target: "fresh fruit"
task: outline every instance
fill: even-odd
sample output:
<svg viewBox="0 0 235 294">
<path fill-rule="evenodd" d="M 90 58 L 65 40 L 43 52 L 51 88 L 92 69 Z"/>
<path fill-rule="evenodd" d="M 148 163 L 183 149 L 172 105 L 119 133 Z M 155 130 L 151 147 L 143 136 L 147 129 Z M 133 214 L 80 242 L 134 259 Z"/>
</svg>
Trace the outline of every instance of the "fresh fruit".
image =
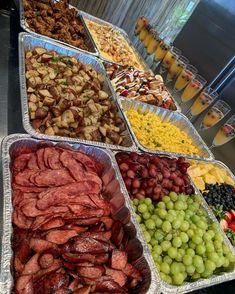
<svg viewBox="0 0 235 294">
<path fill-rule="evenodd" d="M 121 152 L 116 155 L 117 161 L 126 186 L 131 198 L 142 199 L 146 197 L 149 197 L 155 201 L 160 201 L 163 196 L 168 194 L 172 191 L 183 193 L 192 194 L 193 190 L 187 171 L 189 165 L 184 158 L 170 158 L 147 154 L 140 154 L 133 152 L 129 153 Z"/>
<path fill-rule="evenodd" d="M 233 218 L 231 213 L 229 212 L 225 212 L 225 219 L 228 224 L 231 223 L 232 219 Z"/>
<path fill-rule="evenodd" d="M 190 282 L 202 278 L 209 278 L 213 275 L 219 275 L 223 272 L 225 268 L 232 267 L 235 261 L 235 258 L 230 249 L 224 242 L 223 237 L 219 229 L 218 224 L 212 222 L 208 217 L 206 210 L 201 207 L 201 196 L 197 195 L 187 196 L 183 194 L 177 194 L 171 191 L 169 196 L 164 196 L 160 202 L 154 203 L 148 198 L 140 200 L 134 199 L 133 202 L 137 215 L 141 220 L 141 225 L 146 242 L 151 245 L 150 249 L 156 268 L 159 272 L 161 278 L 167 283 L 179 286 L 186 282 Z M 143 204 L 147 205 L 147 210 L 152 209 L 148 223 L 144 218 L 144 213 L 140 212 L 137 208 Z M 228 229 L 230 235 L 234 234 L 231 229 Z M 170 202 L 172 205 L 167 208 Z M 224 218 L 223 222 L 227 222 Z"/>
<path fill-rule="evenodd" d="M 224 231 L 228 228 L 228 224 L 226 220 L 224 219 L 223 218 L 220 222 L 220 226 L 223 230 Z"/>
<path fill-rule="evenodd" d="M 228 226 L 234 233 L 235 231 L 235 221 L 231 222 Z"/>
</svg>

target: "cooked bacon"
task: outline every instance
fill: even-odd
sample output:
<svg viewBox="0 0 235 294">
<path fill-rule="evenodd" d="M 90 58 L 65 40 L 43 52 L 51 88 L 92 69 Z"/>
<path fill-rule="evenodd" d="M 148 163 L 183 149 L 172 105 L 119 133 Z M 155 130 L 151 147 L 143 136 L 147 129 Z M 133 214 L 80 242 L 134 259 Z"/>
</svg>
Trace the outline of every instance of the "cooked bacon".
<svg viewBox="0 0 235 294">
<path fill-rule="evenodd" d="M 122 287 L 126 284 L 127 278 L 125 274 L 121 271 L 120 270 L 116 270 L 106 267 L 105 273 L 107 273 L 105 274 L 111 277 L 111 279 L 112 279 Z"/>
<path fill-rule="evenodd" d="M 53 228 L 56 228 L 64 226 L 65 222 L 64 221 L 61 217 L 58 217 L 54 218 L 51 220 L 47 222 L 43 225 L 40 228 L 41 231 L 45 231 Z"/>
<path fill-rule="evenodd" d="M 101 241 L 88 237 L 76 237 L 75 239 L 74 248 L 75 252 L 82 253 L 91 253 L 96 254 L 105 253 L 112 250 L 113 249 L 112 247 L 109 243 Z"/>
<path fill-rule="evenodd" d="M 77 235 L 77 232 L 74 230 L 51 230 L 46 236 L 46 240 L 53 243 L 60 244 L 65 244 L 71 238 Z"/>
<path fill-rule="evenodd" d="M 111 267 L 114 269 L 123 270 L 125 267 L 127 263 L 127 256 L 126 252 L 116 249 L 115 248 L 112 252 L 111 263 Z"/>
<path fill-rule="evenodd" d="M 88 266 L 81 266 L 79 265 L 77 269 L 77 272 L 79 276 L 83 277 L 90 278 L 94 279 L 99 278 L 102 276 L 105 271 L 104 267 L 102 266 L 94 266 L 94 265 L 90 267 Z"/>
</svg>

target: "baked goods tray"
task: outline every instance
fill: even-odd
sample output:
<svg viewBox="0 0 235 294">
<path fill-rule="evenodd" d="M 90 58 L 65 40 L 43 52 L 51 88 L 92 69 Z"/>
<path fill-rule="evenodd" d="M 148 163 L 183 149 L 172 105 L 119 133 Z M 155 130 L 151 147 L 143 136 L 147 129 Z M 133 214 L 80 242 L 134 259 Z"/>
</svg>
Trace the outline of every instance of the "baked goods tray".
<svg viewBox="0 0 235 294">
<path fill-rule="evenodd" d="M 119 98 L 122 110 L 124 115 L 126 119 L 135 142 L 138 147 L 143 151 L 152 153 L 178 157 L 182 156 L 187 158 L 196 159 L 200 160 L 201 159 L 213 160 L 214 158 L 213 154 L 202 139 L 195 128 L 192 124 L 187 118 L 186 116 L 181 113 L 177 112 L 173 112 L 162 108 L 147 104 L 135 101 L 128 99 Z M 200 154 L 199 156 L 195 155 L 191 155 L 182 153 L 167 152 L 156 150 L 152 150 L 145 147 L 139 142 L 133 130 L 131 125 L 125 112 L 131 109 L 134 109 L 142 113 L 146 113 L 150 112 L 155 114 L 164 122 L 169 122 L 173 124 L 183 131 L 187 133 L 187 135 L 191 138 L 193 143 L 199 150 Z"/>
<path fill-rule="evenodd" d="M 150 257 L 142 237 L 139 226 L 132 214 L 131 203 L 118 173 L 118 168 L 109 151 L 95 147 L 72 143 L 60 143 L 53 141 L 48 141 L 35 139 L 26 134 L 15 134 L 5 137 L 2 143 L 2 156 L 3 178 L 4 193 L 3 206 L 3 218 L 2 249 L 0 279 L 0 294 L 10 294 L 13 288 L 13 278 L 11 268 L 13 259 L 12 242 L 12 235 L 13 231 L 12 222 L 12 214 L 13 210 L 12 203 L 12 189 L 11 185 L 12 177 L 10 168 L 12 161 L 17 155 L 21 154 L 22 148 L 27 152 L 36 151 L 39 147 L 54 146 L 58 146 L 62 148 L 78 150 L 92 157 L 99 162 L 102 162 L 103 169 L 101 177 L 104 185 L 103 192 L 110 204 L 111 208 L 111 215 L 123 223 L 125 232 L 129 237 L 128 245 L 129 247 L 128 252 L 130 260 L 136 268 L 140 270 L 143 276 L 143 280 L 135 293 L 160 293 L 160 289 L 159 282 L 156 277 L 153 270 L 150 266 Z"/>
<path fill-rule="evenodd" d="M 56 41 L 58 43 L 69 46 L 74 49 L 77 50 L 88 53 L 95 56 L 98 56 L 98 51 L 92 37 L 91 36 L 89 31 L 84 23 L 84 22 L 81 16 L 77 12 L 77 17 L 78 19 L 82 24 L 84 28 L 85 34 L 85 44 L 87 45 L 88 49 L 88 51 L 85 50 L 74 46 L 68 43 L 61 41 L 57 39 L 54 39 L 38 33 L 32 30 L 26 20 L 24 10 L 23 0 L 20 0 L 19 3 L 20 21 L 20 25 L 22 28 L 24 30 L 29 33 L 39 36 L 43 36 L 44 39 L 47 39 Z M 78 11 L 78 10 L 76 7 L 69 5 L 69 8 L 73 8 Z M 59 2 L 57 1 L 55 0 L 55 2 Z"/>
<path fill-rule="evenodd" d="M 84 22 L 87 27 L 88 31 L 90 29 L 86 23 L 86 19 L 94 22 L 98 24 L 105 25 L 110 27 L 121 35 L 126 41 L 131 49 L 134 53 L 138 60 L 143 70 L 146 70 L 151 71 L 147 64 L 145 62 L 141 55 L 138 52 L 131 42 L 126 32 L 122 29 L 112 24 L 94 16 L 82 11 L 79 11 L 79 13 L 83 18 Z M 90 30 L 90 34 L 96 46 L 96 48 L 99 53 L 99 57 L 105 61 L 110 63 L 117 64 L 121 66 L 122 66 L 122 64 L 116 63 L 111 59 L 106 59 L 106 58 L 102 56 L 102 54 L 93 37 L 91 32 Z"/>
<path fill-rule="evenodd" d="M 107 76 L 103 65 L 99 59 L 90 55 L 57 43 L 53 40 L 45 39 L 42 37 L 33 35 L 26 33 L 19 33 L 19 71 L 20 75 L 21 97 L 22 116 L 23 124 L 25 131 L 34 137 L 42 139 L 52 139 L 58 141 L 67 141 L 77 143 L 87 144 L 94 145 L 98 147 L 105 148 L 125 150 L 135 150 L 136 148 L 135 144 L 132 138 L 126 122 L 116 98 L 116 95 Z M 44 48 L 48 50 L 52 50 L 60 54 L 68 56 L 72 56 L 84 63 L 90 65 L 100 74 L 101 74 L 104 80 L 103 84 L 103 88 L 108 94 L 111 100 L 117 105 L 118 109 L 118 114 L 123 120 L 126 128 L 124 132 L 124 139 L 122 145 L 118 145 L 108 144 L 101 142 L 82 139 L 51 135 L 47 135 L 39 132 L 34 129 L 30 123 L 30 120 L 28 106 L 27 88 L 26 81 L 26 76 L 25 72 L 26 68 L 25 51 L 35 47 L 40 47 Z"/>
<path fill-rule="evenodd" d="M 154 270 L 156 275 L 158 280 L 159 278 L 161 282 L 161 293 L 168 294 L 183 293 L 187 293 L 208 287 L 228 281 L 235 280 L 235 267 L 230 271 L 217 274 L 219 275 L 214 275 L 210 278 L 200 279 L 194 282 L 185 282 L 182 286 L 177 286 L 171 285 L 162 280 L 158 271 L 156 267 L 153 259 L 143 235 L 142 231 L 141 229 L 142 238 L 145 244 L 144 246 L 149 253 L 151 263 L 150 266 Z M 235 249 L 230 242 L 226 235 L 220 227 L 219 223 L 215 216 L 198 189 L 197 189 L 192 180 L 191 179 L 191 184 L 194 189 L 196 194 L 200 195 L 202 200 L 202 206 L 207 212 L 210 219 L 214 222 L 218 224 L 219 230 L 223 236 L 225 244 L 230 248 L 231 252 L 235 255 Z M 129 194 L 127 190 L 119 168 L 118 167 L 117 174 L 121 180 L 121 184 L 126 191 L 126 193 L 129 197 Z M 112 157 L 113 161 L 116 161 L 116 165 L 118 166 L 115 155 L 119 153 L 118 151 L 112 152 Z M 135 212 L 132 205 L 132 214 L 135 215 Z M 142 151 L 137 151 L 138 154 L 142 154 Z"/>
</svg>

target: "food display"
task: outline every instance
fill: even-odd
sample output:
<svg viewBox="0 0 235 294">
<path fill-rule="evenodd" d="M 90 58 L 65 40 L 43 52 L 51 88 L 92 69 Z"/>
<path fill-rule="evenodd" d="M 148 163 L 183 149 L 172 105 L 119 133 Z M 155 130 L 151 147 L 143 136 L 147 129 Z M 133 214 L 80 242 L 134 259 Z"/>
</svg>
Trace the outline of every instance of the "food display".
<svg viewBox="0 0 235 294">
<path fill-rule="evenodd" d="M 199 155 L 199 151 L 198 147 L 194 145 L 192 140 L 187 133 L 172 123 L 167 121 L 163 121 L 158 115 L 152 112 L 145 112 L 139 111 L 135 109 L 127 109 L 126 114 L 130 123 L 134 133 L 140 143 L 145 147 L 151 150 L 155 150 L 167 152 L 180 153 L 187 154 L 192 156 Z"/>
<path fill-rule="evenodd" d="M 209 218 L 206 210 L 201 206 L 201 195 L 193 195 L 189 196 L 182 193 L 177 195 L 175 192 L 171 192 L 168 196 L 164 196 L 161 201 L 153 204 L 150 198 L 140 199 L 142 200 L 134 199 L 133 204 L 135 210 L 146 241 L 147 242 L 157 269 L 160 273 L 161 279 L 168 284 L 180 286 L 187 282 L 192 283 L 200 279 L 207 279 L 214 275 L 218 275 L 229 270 L 230 271 L 234 268 L 235 258 L 231 250 L 225 242 L 217 224 L 212 222 Z"/>
<path fill-rule="evenodd" d="M 220 222 L 221 228 L 225 231 L 231 242 L 235 246 L 235 184 L 235 180 L 222 165 L 214 163 L 202 162 L 198 162 L 194 161 L 190 162 L 190 166 L 188 169 L 188 173 L 192 179 L 197 188 L 202 191 L 204 198 L 208 204 L 212 209 L 215 215 Z"/>
<path fill-rule="evenodd" d="M 124 122 L 119 113 L 115 102 L 110 99 L 111 91 L 107 92 L 104 87 L 104 79 L 91 65 L 83 63 L 74 57 L 61 55 L 54 51 L 40 47 L 36 47 L 25 52 L 27 94 L 28 98 L 28 108 L 31 124 L 34 129 L 40 133 L 52 136 L 59 136 L 83 139 L 88 140 L 102 142 L 109 144 L 122 145 L 125 137 L 124 133 L 126 129 Z"/>
<path fill-rule="evenodd" d="M 101 57 L 112 62 L 117 63 L 121 65 L 127 65 L 135 67 L 133 68 L 144 69 L 138 57 L 131 47 L 125 39 L 123 35 L 115 28 L 110 25 L 106 24 L 102 24 L 85 18 L 85 22 L 89 29 L 98 49 L 100 52 Z"/>
<path fill-rule="evenodd" d="M 44 0 L 23 0 L 24 16 L 26 20 L 28 27 L 35 32 L 48 37 L 61 41 L 84 50 L 91 51 L 95 50 L 88 43 L 88 38 L 86 34 L 84 26 L 81 21 L 77 16 L 77 10 L 69 7 L 69 1 L 67 0 L 54 1 Z"/>
<path fill-rule="evenodd" d="M 12 181 L 13 225 L 13 248 L 14 256 L 13 269 L 16 294 L 25 293 L 35 294 L 46 293 L 128 293 L 128 291 L 137 289 L 143 279 L 142 273 L 129 261 L 128 250 L 131 246 L 129 242 L 133 240 L 124 229 L 123 222 L 115 219 L 112 206 L 103 193 L 107 194 L 102 178 L 104 166 L 90 155 L 71 149 L 67 149 L 57 146 L 38 146 L 38 150 L 33 150 L 29 146 L 24 146 L 17 149 L 17 153 L 11 165 Z"/>
<path fill-rule="evenodd" d="M 156 155 L 132 153 L 122 152 L 116 153 L 116 159 L 124 181 L 127 189 L 131 198 L 143 199 L 148 197 L 155 201 L 160 201 L 164 195 L 168 195 L 172 191 L 183 193 L 192 194 L 194 190 L 191 184 L 187 171 L 189 165 L 184 158 L 175 158 L 161 157 Z"/>
<path fill-rule="evenodd" d="M 122 70 L 113 77 L 111 81 L 114 88 L 117 93 L 122 96 L 128 98 L 136 100 L 171 110 L 175 110 L 177 109 L 175 104 L 163 81 L 162 77 L 159 75 L 155 75 L 149 71 L 143 71 L 137 70 L 133 67 L 129 67 Z"/>
</svg>

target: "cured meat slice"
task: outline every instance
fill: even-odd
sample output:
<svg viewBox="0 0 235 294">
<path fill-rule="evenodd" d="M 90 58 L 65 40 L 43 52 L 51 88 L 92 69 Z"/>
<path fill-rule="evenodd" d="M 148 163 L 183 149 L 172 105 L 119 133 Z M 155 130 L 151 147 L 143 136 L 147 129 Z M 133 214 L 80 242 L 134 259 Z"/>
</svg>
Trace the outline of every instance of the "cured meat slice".
<svg viewBox="0 0 235 294">
<path fill-rule="evenodd" d="M 131 278 L 136 279 L 139 281 L 143 280 L 142 279 L 140 271 L 135 268 L 132 264 L 128 263 L 127 263 L 124 269 L 123 270 L 123 271 L 127 276 Z"/>
<path fill-rule="evenodd" d="M 106 280 L 102 280 L 103 276 L 96 284 L 95 286 L 95 290 L 96 292 L 107 293 L 116 293 L 123 294 L 128 293 L 126 289 L 121 287 L 120 285 L 113 280 L 112 279 Z"/>
<path fill-rule="evenodd" d="M 111 261 L 111 267 L 114 269 L 123 270 L 125 267 L 127 263 L 127 256 L 126 252 L 116 249 L 115 248 L 112 252 Z"/>
<path fill-rule="evenodd" d="M 33 292 L 33 284 L 32 275 L 22 275 L 24 276 L 20 276 L 16 281 L 15 286 L 15 293 L 18 294 L 32 294 Z"/>
<path fill-rule="evenodd" d="M 50 242 L 58 244 L 62 244 L 66 243 L 69 239 L 75 236 L 77 236 L 77 232 L 73 230 L 51 230 L 46 236 L 46 240 Z"/>
<path fill-rule="evenodd" d="M 37 161 L 37 157 L 35 153 L 32 153 L 27 165 L 28 169 L 36 170 L 40 169 L 39 168 Z"/>
<path fill-rule="evenodd" d="M 30 241 L 29 246 L 30 244 L 30 248 L 36 252 L 40 253 L 47 250 L 52 248 L 56 248 L 56 245 L 55 244 L 48 241 L 36 238 L 31 238 Z"/>
<path fill-rule="evenodd" d="M 66 151 L 65 151 L 61 153 L 60 158 L 61 163 L 62 161 L 63 166 L 67 168 L 68 169 L 70 173 L 76 181 L 80 181 L 86 179 L 86 178 L 96 183 L 101 187 L 102 186 L 102 182 L 100 178 L 98 177 L 96 173 L 91 172 L 87 172 L 81 163 L 77 162 L 73 157 L 72 154 Z"/>
<path fill-rule="evenodd" d="M 61 217 L 56 217 L 58 218 L 55 218 L 47 222 L 43 225 L 40 228 L 41 231 L 45 231 L 53 228 L 56 228 L 64 226 L 65 222 L 64 221 Z"/>
<path fill-rule="evenodd" d="M 15 190 L 19 192 L 17 193 L 14 192 L 13 197 L 13 207 L 15 208 L 19 208 L 25 205 L 29 200 L 33 199 L 37 199 L 37 195 L 39 194 L 35 193 L 23 193 L 18 190 Z"/>
<path fill-rule="evenodd" d="M 116 270 L 106 267 L 106 272 L 105 270 L 106 275 L 110 276 L 111 278 L 112 279 L 122 287 L 124 286 L 127 280 L 127 277 L 126 276 L 122 271 Z"/>
<path fill-rule="evenodd" d="M 105 271 L 104 267 L 102 266 L 94 266 L 94 265 L 90 267 L 88 266 L 78 266 L 77 271 L 78 275 L 83 277 L 95 279 L 100 278 Z"/>
<path fill-rule="evenodd" d="M 106 230 L 110 230 L 113 224 L 113 220 L 109 217 L 107 216 L 105 216 L 100 219 L 100 220 L 104 225 L 106 229 Z"/>
<path fill-rule="evenodd" d="M 100 220 L 100 218 L 96 217 L 92 217 L 94 218 L 82 219 L 77 219 L 79 218 L 73 219 L 67 219 L 66 221 L 67 223 L 71 223 L 79 225 L 90 225 L 97 224 Z"/>
<path fill-rule="evenodd" d="M 31 274 L 30 275 L 34 274 L 40 270 L 40 267 L 38 261 L 39 255 L 37 252 L 36 254 L 32 256 L 30 260 L 26 263 L 24 269 L 22 273 L 22 275 L 27 275 Z"/>
<path fill-rule="evenodd" d="M 33 153 L 29 153 L 25 154 L 22 154 L 15 158 L 15 159 L 12 166 L 13 173 L 15 174 L 25 169 L 27 165 L 29 160 L 30 160 L 32 154 L 35 154 Z"/>
<path fill-rule="evenodd" d="M 68 224 L 68 225 L 63 226 L 62 230 L 63 229 L 75 230 L 77 233 L 78 234 L 79 234 L 86 231 L 88 228 L 88 227 L 77 226 L 72 224 Z"/>
<path fill-rule="evenodd" d="M 72 213 L 76 214 L 78 218 L 85 218 L 96 217 L 100 217 L 104 215 L 104 211 L 102 209 L 92 208 L 88 208 L 82 205 L 79 205 L 76 204 L 72 205 L 68 205 L 68 206 Z"/>
<path fill-rule="evenodd" d="M 92 200 L 95 204 L 97 206 L 102 209 L 103 209 L 104 213 L 104 216 L 108 216 L 110 213 L 110 204 L 105 200 L 100 197 L 100 195 L 95 194 L 90 195 L 92 194 L 89 195 Z"/>
<path fill-rule="evenodd" d="M 48 169 L 46 169 L 42 171 L 37 173 L 33 179 L 34 182 L 36 186 L 42 187 L 61 186 L 69 184 L 75 182 L 66 169 L 58 169 L 54 170 Z"/>
<path fill-rule="evenodd" d="M 74 248 L 75 252 L 82 253 L 91 253 L 96 254 L 105 253 L 110 251 L 114 248 L 109 243 L 101 241 L 88 237 L 76 237 L 74 245 Z"/>
<path fill-rule="evenodd" d="M 115 221 L 112 227 L 112 235 L 111 239 L 114 244 L 119 248 L 120 244 L 121 245 L 124 235 L 124 231 L 122 223 L 119 221 Z"/>
<path fill-rule="evenodd" d="M 82 197 L 82 195 L 93 194 L 98 194 L 100 191 L 100 187 L 95 183 L 88 180 L 80 182 L 74 183 L 60 187 L 48 189 L 46 192 L 43 192 L 39 194 L 39 200 L 37 203 L 37 207 L 40 209 L 46 209 L 52 205 L 62 204 L 67 203 L 69 203 L 69 198 L 71 201 L 73 197 L 75 199 L 78 197 Z"/>
<path fill-rule="evenodd" d="M 44 161 L 44 148 L 40 148 L 42 149 L 38 149 L 36 153 L 37 157 L 37 163 L 41 171 L 42 170 L 46 169 L 46 167 Z"/>
<path fill-rule="evenodd" d="M 91 287 L 89 286 L 85 286 L 80 288 L 79 288 L 75 290 L 74 290 L 73 294 L 89 294 L 90 292 Z"/>
<path fill-rule="evenodd" d="M 41 267 L 45 269 L 50 268 L 48 267 L 52 266 L 53 262 L 54 262 L 54 258 L 52 254 L 50 253 L 47 253 L 43 254 L 40 256 L 38 261 Z"/>
<path fill-rule="evenodd" d="M 23 193 L 31 193 L 35 192 L 36 193 L 40 193 L 46 190 L 46 188 L 31 186 L 33 187 L 22 186 L 15 183 L 13 183 L 12 186 L 13 190 L 18 190 L 22 192 Z"/>
<path fill-rule="evenodd" d="M 64 253 L 63 256 L 64 260 L 65 260 L 70 263 L 74 263 L 76 264 L 78 263 L 91 262 L 89 263 L 94 264 L 95 260 L 95 255 L 87 253 L 83 254 L 69 253 Z"/>
<path fill-rule="evenodd" d="M 14 178 L 15 183 L 22 186 L 27 186 L 32 187 L 35 185 L 30 181 L 30 177 L 36 174 L 37 171 L 32 170 L 28 169 L 26 169 L 22 171 L 17 174 Z"/>
<path fill-rule="evenodd" d="M 44 160 L 47 167 L 55 170 L 57 169 L 61 169 L 62 167 L 62 165 L 60 161 L 60 153 L 57 148 L 53 147 L 48 147 L 44 149 Z"/>
<path fill-rule="evenodd" d="M 17 226 L 22 229 L 30 229 L 33 223 L 33 219 L 29 218 L 28 218 L 19 210 L 14 210 L 13 213 L 13 223 Z"/>
<path fill-rule="evenodd" d="M 94 232 L 86 231 L 88 232 L 81 233 L 80 236 L 83 237 L 89 237 L 94 238 L 94 239 L 108 242 L 111 237 L 111 231 L 101 232 Z"/>
<path fill-rule="evenodd" d="M 34 288 L 34 294 L 49 294 L 53 293 L 60 288 L 65 286 L 66 287 L 68 286 L 69 282 L 69 276 L 63 273 L 57 272 L 52 272 L 47 275 L 46 278 L 42 278 L 41 280 L 37 282 Z"/>
<path fill-rule="evenodd" d="M 61 268 L 62 264 L 62 261 L 58 259 L 54 259 L 53 265 L 48 268 L 39 270 L 34 276 L 33 278 L 34 282 L 34 286 L 37 284 L 35 283 L 39 283 L 40 286 L 40 279 L 47 277 L 48 277 L 48 274 L 53 273 Z M 32 293 L 34 293 L 33 291 Z"/>
</svg>

